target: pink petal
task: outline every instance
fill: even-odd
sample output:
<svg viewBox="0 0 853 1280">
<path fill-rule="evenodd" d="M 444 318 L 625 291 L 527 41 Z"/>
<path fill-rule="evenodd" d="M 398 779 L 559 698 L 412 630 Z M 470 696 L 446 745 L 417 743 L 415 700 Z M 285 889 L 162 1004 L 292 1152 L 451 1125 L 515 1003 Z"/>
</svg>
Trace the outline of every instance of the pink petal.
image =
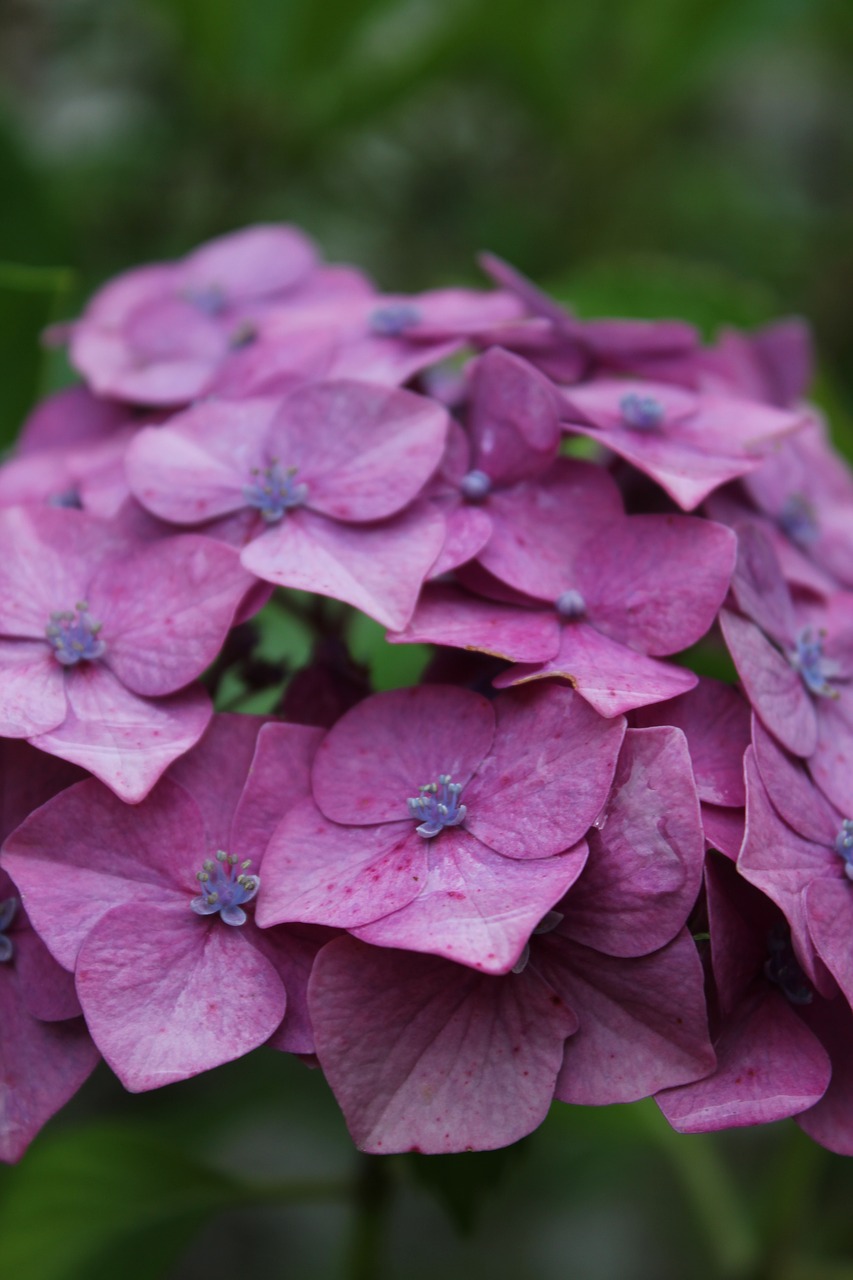
<svg viewBox="0 0 853 1280">
<path fill-rule="evenodd" d="M 547 963 L 540 968 L 547 979 L 578 1014 L 580 1028 L 577 1038 L 568 1044 L 554 1095 L 560 1100 L 589 1106 L 633 1101 L 664 1088 L 701 1078 L 714 1069 L 715 1057 L 708 1037 L 702 966 L 690 934 L 685 930 L 662 950 L 636 959 L 616 959 L 559 938 L 559 934 L 546 935 L 542 943 L 548 943 Z"/>
<path fill-rule="evenodd" d="M 436 643 L 482 652 L 511 661 L 530 663 L 544 662 L 556 653 L 560 631 L 556 614 L 551 610 L 522 609 L 479 599 L 457 588 L 446 586 L 433 586 L 423 591 L 411 620 L 399 635 L 388 635 L 391 643 Z"/>
<path fill-rule="evenodd" d="M 273 965 L 252 944 L 248 927 L 230 927 L 217 918 L 209 920 L 195 916 L 187 903 L 186 912 L 129 904 L 115 908 L 99 921 L 80 949 L 76 972 L 77 990 L 91 1034 L 104 1057 L 126 1088 L 135 1093 L 181 1080 L 241 1056 L 267 1040 L 282 1022 L 286 1005 L 285 990 Z"/>
<path fill-rule="evenodd" d="M 818 729 L 814 706 L 799 674 L 779 651 L 773 647 L 754 623 L 724 608 L 719 616 L 723 635 L 751 703 L 768 730 L 793 754 L 804 757 L 811 756 L 816 747 Z"/>
<path fill-rule="evenodd" d="M 561 1000 L 532 972 L 500 978 L 481 975 L 439 959 L 373 949 L 347 938 L 332 943 L 319 954 L 308 990 L 320 1062 L 342 1108 L 356 1144 L 364 1150 L 380 1153 L 415 1149 L 429 1153 L 495 1148 L 518 1140 L 545 1119 L 566 1037 L 572 1034 L 577 1022 Z"/>
<path fill-rule="evenodd" d="M 269 582 L 326 595 L 353 605 L 389 628 L 400 630 L 410 621 L 422 585 L 444 543 L 444 520 L 437 511 L 421 504 L 388 521 L 364 526 L 345 526 L 303 509 L 292 512 L 278 525 L 267 530 L 241 552 L 244 568 Z"/>
<path fill-rule="evenodd" d="M 586 860 L 587 848 L 582 841 L 562 854 L 523 862 L 502 858 L 462 829 L 449 829 L 429 841 L 427 871 L 419 877 L 418 896 L 405 907 L 352 931 L 361 940 L 380 946 L 432 953 L 488 973 L 507 973 L 518 960 L 534 929 L 577 879 Z"/>
<path fill-rule="evenodd" d="M 257 743 L 243 789 L 235 808 L 231 825 L 229 851 L 236 853 L 240 858 L 251 857 L 256 871 L 272 834 L 281 819 L 298 803 L 310 796 L 310 769 L 316 750 L 323 737 L 322 730 L 300 725 L 268 723 L 255 730 Z M 257 717 L 241 717 L 258 725 Z M 223 733 L 223 746 L 227 745 Z"/>
<path fill-rule="evenodd" d="M 0 638 L 0 733 L 5 737 L 30 737 L 56 728 L 66 717 L 65 671 L 55 659 L 46 641 L 8 640 Z"/>
<path fill-rule="evenodd" d="M 680 730 L 673 728 L 628 729 L 616 772 L 614 784 L 604 812 L 589 835 L 590 859 L 582 876 L 571 892 L 562 933 L 596 950 L 623 957 L 643 955 L 664 945 L 682 928 L 699 895 L 704 858 L 704 843 L 699 806 L 686 741 Z"/>
<path fill-rule="evenodd" d="M 554 676 L 568 680 L 581 696 L 602 716 L 612 717 L 641 706 L 671 698 L 694 687 L 698 678 L 688 669 L 647 657 L 607 637 L 583 623 L 572 623 L 562 627 L 559 651 L 555 657 L 538 665 L 518 665 L 501 674 L 493 683 L 501 688 Z"/>
<path fill-rule="evenodd" d="M 77 668 L 67 680 L 68 714 L 60 727 L 30 737 L 33 746 L 86 768 L 128 803 L 136 803 L 145 797 L 168 766 L 199 740 L 213 713 L 207 693 L 199 686 L 193 686 L 169 698 L 143 700 L 124 688 L 106 668 L 92 663 L 88 669 Z"/>
<path fill-rule="evenodd" d="M 600 812 L 612 780 L 624 734 L 624 722 L 620 719 L 603 720 L 570 690 L 555 683 L 538 683 L 500 696 L 493 704 L 497 720 L 494 744 L 461 797 L 468 810 L 464 826 L 484 844 L 509 858 L 542 859 L 568 848 L 581 838 Z"/>
<path fill-rule="evenodd" d="M 290 810 L 273 834 L 263 860 L 264 875 L 257 902 L 256 920 L 260 927 L 294 921 L 350 928 L 371 922 L 408 904 L 418 893 L 428 867 L 427 842 L 415 832 L 413 820 L 368 827 L 343 826 L 326 820 L 310 800 Z"/>
<path fill-rule="evenodd" d="M 406 800 L 418 796 L 418 789 L 446 774 L 465 787 L 492 745 L 495 729 L 495 714 L 489 702 L 478 694 L 451 686 L 413 686 L 378 694 L 356 705 L 329 731 L 317 752 L 312 771 L 313 798 L 325 816 L 339 823 L 363 825 L 381 822 L 411 821 Z"/>
<path fill-rule="evenodd" d="M 192 797 L 169 780 L 164 780 L 153 795 L 132 809 L 91 778 L 66 790 L 31 815 L 4 844 L 3 865 L 15 881 L 30 919 L 60 964 L 73 971 L 79 948 L 98 920 L 115 906 L 136 902 L 143 917 L 167 902 L 189 903 L 197 891 L 196 875 L 206 854 L 203 818 Z"/>
</svg>

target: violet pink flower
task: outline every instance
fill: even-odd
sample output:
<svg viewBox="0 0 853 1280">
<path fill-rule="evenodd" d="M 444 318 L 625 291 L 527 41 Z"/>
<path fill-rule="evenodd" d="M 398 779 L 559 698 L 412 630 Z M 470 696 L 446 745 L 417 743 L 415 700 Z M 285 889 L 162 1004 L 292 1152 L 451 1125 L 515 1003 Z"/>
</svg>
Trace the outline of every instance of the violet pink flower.
<svg viewBox="0 0 853 1280">
<path fill-rule="evenodd" d="M 590 835 L 590 859 L 567 895 L 534 926 L 527 946 L 509 974 L 477 973 L 442 958 L 368 947 L 352 939 L 336 940 L 319 953 L 309 985 L 309 1002 L 320 1060 L 358 1145 L 374 1153 L 414 1149 L 431 1152 L 492 1148 L 517 1140 L 541 1122 L 553 1097 L 596 1104 L 637 1099 L 669 1083 L 691 1080 L 714 1068 L 706 1022 L 701 964 L 683 923 L 694 902 L 702 866 L 702 840 L 697 799 L 683 734 L 673 729 L 628 731 L 607 811 Z"/>
<path fill-rule="evenodd" d="M 598 441 L 658 483 L 683 510 L 692 511 L 717 487 L 760 466 L 769 444 L 799 428 L 805 420 L 801 413 L 779 410 L 743 398 L 697 393 L 659 383 L 631 380 L 600 379 L 563 389 L 563 429 Z"/>
<path fill-rule="evenodd" d="M 129 1090 L 145 1090 L 196 1074 L 247 1052 L 277 1033 L 285 1016 L 287 975 L 295 972 L 297 987 L 305 982 L 305 937 L 284 930 L 258 931 L 248 909 L 263 875 L 261 860 L 267 831 L 308 788 L 308 766 L 320 732 L 300 726 L 267 725 L 252 717 L 219 717 L 197 749 L 137 807 L 129 808 L 93 779 L 75 785 L 35 812 L 6 842 L 3 858 L 40 933 L 58 962 L 75 973 L 77 992 L 90 1030 L 104 1057 Z M 295 1026 L 282 1045 L 308 1052 L 313 1045 L 298 1000 Z"/>
<path fill-rule="evenodd" d="M 494 681 L 498 687 L 554 676 L 567 679 L 600 714 L 608 716 L 681 694 L 695 685 L 697 676 L 685 668 L 657 660 L 694 644 L 709 628 L 726 593 L 735 559 L 736 543 L 730 529 L 690 516 L 625 516 L 615 484 L 601 468 L 578 462 L 557 462 L 544 479 L 501 494 L 503 519 L 478 559 L 491 577 L 463 569 L 458 576 L 481 595 L 448 586 L 426 588 L 409 625 L 391 642 L 429 642 L 476 649 L 519 663 Z"/>
<path fill-rule="evenodd" d="M 207 696 L 199 686 L 185 688 L 212 662 L 252 582 L 232 549 L 194 534 L 143 544 L 127 539 L 116 529 L 80 511 L 18 508 L 0 511 L 0 536 L 7 551 L 0 567 L 0 664 L 4 686 L 0 699 L 0 731 L 4 736 L 26 738 L 43 750 L 84 766 L 131 803 L 144 797 L 168 764 L 197 741 L 212 714 Z"/>
<path fill-rule="evenodd" d="M 412 393 L 353 381 L 302 387 L 283 400 L 208 401 L 171 420 L 167 426 L 141 430 L 129 451 L 127 466 L 131 487 L 140 501 L 159 518 L 187 525 L 244 512 L 253 515 L 255 536 L 241 551 L 244 567 L 265 581 L 328 595 L 354 605 L 389 626 L 404 626 L 444 539 L 444 519 L 426 504 L 413 505 L 440 461 L 448 427 L 448 414 L 439 404 Z"/>
<path fill-rule="evenodd" d="M 567 688 L 553 685 L 506 694 L 493 703 L 467 690 L 434 685 L 382 693 L 353 707 L 326 735 L 312 769 L 312 798 L 295 807 L 274 833 L 266 856 L 267 878 L 258 903 L 258 922 L 263 926 L 290 920 L 310 921 L 348 929 L 367 942 L 437 953 L 488 972 L 506 971 L 516 962 L 536 924 L 576 879 L 587 856 L 583 838 L 606 800 L 625 726 L 622 719 L 602 720 Z"/>
</svg>

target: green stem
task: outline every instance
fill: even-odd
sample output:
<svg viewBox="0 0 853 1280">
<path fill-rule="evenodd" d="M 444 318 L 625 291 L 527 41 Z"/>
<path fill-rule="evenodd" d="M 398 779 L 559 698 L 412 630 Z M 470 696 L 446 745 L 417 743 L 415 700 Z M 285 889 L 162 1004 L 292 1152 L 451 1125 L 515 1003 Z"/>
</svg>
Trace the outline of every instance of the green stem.
<svg viewBox="0 0 853 1280">
<path fill-rule="evenodd" d="M 682 1135 L 671 1129 L 655 1106 L 642 1109 L 649 1134 L 670 1164 L 706 1238 L 709 1253 L 715 1260 L 715 1271 L 720 1280 L 746 1280 L 756 1274 L 761 1254 L 760 1243 L 721 1157 L 713 1135 Z"/>
<path fill-rule="evenodd" d="M 348 1259 L 347 1280 L 379 1280 L 381 1273 L 380 1263 L 384 1230 L 390 1199 L 391 1184 L 389 1177 L 390 1172 L 386 1157 L 359 1154 L 355 1185 L 354 1206 L 355 1212 Z"/>
</svg>

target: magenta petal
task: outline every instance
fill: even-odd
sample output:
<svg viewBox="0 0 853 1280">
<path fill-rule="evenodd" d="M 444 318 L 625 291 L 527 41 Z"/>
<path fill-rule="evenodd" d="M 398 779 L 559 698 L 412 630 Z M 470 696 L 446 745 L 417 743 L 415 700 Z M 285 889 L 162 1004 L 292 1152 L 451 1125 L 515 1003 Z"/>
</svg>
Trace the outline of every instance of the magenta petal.
<svg viewBox="0 0 853 1280">
<path fill-rule="evenodd" d="M 853 1006 L 853 955 L 850 950 L 853 936 L 853 885 L 846 876 L 839 879 L 816 879 L 805 890 L 806 909 L 810 934 L 819 955 L 835 978 L 849 1003 Z"/>
<path fill-rule="evenodd" d="M 672 654 L 693 644 L 708 631 L 726 594 L 735 562 L 736 540 L 731 531 L 723 525 L 689 516 L 648 516 L 630 516 L 611 528 L 600 530 L 584 544 L 572 585 L 583 594 L 590 623 L 607 635 L 644 653 L 658 656 Z"/>
<path fill-rule="evenodd" d="M 522 609 L 479 599 L 455 587 L 437 586 L 424 589 L 411 621 L 400 635 L 388 635 L 392 643 L 433 643 L 482 652 L 514 662 L 537 663 L 546 661 L 556 653 L 561 630 L 553 610 Z"/>
<path fill-rule="evenodd" d="M 697 675 L 685 668 L 647 657 L 605 636 L 583 623 L 574 623 L 562 628 L 559 651 L 555 657 L 537 666 L 521 665 L 510 668 L 494 681 L 495 687 L 502 688 L 555 675 L 569 681 L 582 697 L 604 717 L 613 717 L 638 707 L 672 698 L 693 688 L 697 681 Z"/>
<path fill-rule="evenodd" d="M 829 1084 L 832 1068 L 826 1051 L 780 993 L 769 988 L 742 1001 L 727 1020 L 715 1044 L 718 1069 L 700 1081 L 659 1093 L 656 1100 L 671 1126 L 682 1133 L 700 1133 L 726 1128 L 768 1123 L 802 1112 L 820 1099 Z"/>
<path fill-rule="evenodd" d="M 256 871 L 275 827 L 290 809 L 310 795 L 310 767 L 318 746 L 323 738 L 323 730 L 301 725 L 271 723 L 262 726 L 257 736 L 257 743 L 245 785 L 234 813 L 230 836 L 229 852 L 236 853 L 240 858 L 251 857 Z M 257 717 L 245 717 L 257 726 Z"/>
<path fill-rule="evenodd" d="M 853 775 L 853 691 L 849 687 L 842 689 L 839 699 L 823 698 L 817 710 L 818 739 L 814 753 L 808 761 L 809 770 L 818 786 L 837 808 L 846 814 L 851 806 L 850 780 Z"/>
<path fill-rule="evenodd" d="M 333 726 L 318 749 L 312 769 L 312 790 L 317 805 L 328 818 L 340 823 L 355 825 L 411 820 L 406 801 L 418 795 L 419 788 L 447 774 L 464 787 L 490 749 L 495 734 L 495 714 L 489 702 L 480 694 L 450 686 L 414 686 L 381 693 L 356 705 Z"/>
<path fill-rule="evenodd" d="M 267 957 L 278 972 L 287 994 L 287 1005 L 284 1020 L 268 1042 L 270 1046 L 282 1052 L 298 1054 L 313 1054 L 317 1051 L 309 1012 L 307 990 L 316 957 L 320 949 L 337 935 L 332 930 L 312 925 L 291 925 L 256 931 L 253 940 L 255 946 Z"/>
<path fill-rule="evenodd" d="M 253 946 L 248 928 L 230 927 L 218 919 L 199 919 L 190 908 L 166 910 L 130 904 L 113 909 L 99 921 L 79 952 L 76 975 L 78 993 L 92 1037 L 121 1082 L 132 1092 L 152 1089 L 191 1076 L 246 1054 L 269 1038 L 283 1020 L 286 1003 L 284 987 L 272 963 Z"/>
<path fill-rule="evenodd" d="M 343 381 L 299 388 L 283 401 L 270 428 L 267 445 L 271 456 L 278 458 L 283 466 L 296 468 L 296 480 L 308 483 L 308 507 L 335 520 L 365 522 L 383 520 L 397 513 L 417 497 L 442 459 L 450 418 L 438 402 L 412 393 L 367 382 Z"/>
<path fill-rule="evenodd" d="M 264 876 L 257 902 L 256 919 L 261 927 L 294 921 L 350 928 L 368 923 L 405 905 L 416 896 L 427 872 L 427 842 L 415 833 L 413 820 L 368 827 L 343 826 L 326 820 L 310 799 L 292 809 L 275 831 L 263 859 Z"/>
<path fill-rule="evenodd" d="M 625 729 L 622 719 L 603 720 L 571 690 L 554 683 L 538 683 L 502 695 L 493 703 L 497 721 L 494 744 L 461 797 L 467 807 L 466 828 L 484 844 L 509 858 L 542 859 L 568 848 L 581 838 L 600 812 L 612 780 Z"/>
<path fill-rule="evenodd" d="M 5 841 L 2 863 L 14 880 L 31 921 L 60 964 L 73 971 L 80 946 L 97 921 L 112 908 L 130 902 L 137 902 L 142 919 L 163 901 L 190 901 L 197 890 L 196 873 L 205 854 L 203 817 L 197 805 L 184 790 L 165 779 L 152 796 L 132 809 L 91 778 L 70 788 L 37 810 Z"/>
<path fill-rule="evenodd" d="M 77 668 L 67 681 L 68 713 L 64 722 L 56 729 L 33 736 L 29 741 L 40 749 L 87 768 L 126 802 L 135 804 L 146 796 L 166 768 L 199 740 L 213 713 L 207 693 L 197 685 L 165 699 L 142 699 L 129 692 L 107 669 L 93 664 L 87 669 Z"/>
<path fill-rule="evenodd" d="M 633 722 L 636 726 L 671 725 L 681 729 L 686 735 L 698 793 L 701 800 L 713 805 L 743 807 L 745 797 L 742 761 L 744 752 L 750 741 L 750 708 L 744 697 L 736 688 L 713 679 L 700 677 L 697 686 L 687 694 L 667 702 L 636 711 Z"/>
<path fill-rule="evenodd" d="M 48 644 L 42 641 L 0 639 L 0 735 L 7 737 L 30 737 L 56 728 L 66 718 L 65 672 L 55 659 Z"/>
<path fill-rule="evenodd" d="M 452 505 L 434 498 L 444 518 L 446 529 L 445 540 L 439 556 L 430 571 L 430 580 L 434 580 L 473 559 L 483 548 L 491 536 L 493 527 L 490 516 L 483 510 L 465 505 Z"/>
<path fill-rule="evenodd" d="M 752 732 L 755 759 L 761 779 L 776 810 L 789 826 L 808 840 L 818 844 L 833 845 L 838 834 L 842 817 L 825 798 L 810 777 L 802 761 L 786 752 L 755 717 Z"/>
<path fill-rule="evenodd" d="M 566 1038 L 574 1031 L 577 1020 L 541 979 L 531 971 L 501 978 L 482 975 L 436 958 L 370 948 L 349 938 L 333 942 L 319 954 L 309 986 L 309 1000 L 320 1061 L 358 1146 L 375 1154 L 416 1149 L 430 1154 L 499 1147 L 516 1141 L 537 1126 L 547 1113 Z"/>
<path fill-rule="evenodd" d="M 756 712 L 770 732 L 795 755 L 808 758 L 815 750 L 818 729 L 814 706 L 805 688 L 801 677 L 754 623 L 724 608 L 720 614 L 722 632 L 748 696 Z"/>
<path fill-rule="evenodd" d="M 549 471 L 546 477 L 496 493 L 489 499 L 488 506 L 494 525 L 492 537 L 479 558 L 481 564 L 503 582 L 534 597 L 552 603 L 565 589 L 578 585 L 572 580 L 579 550 L 596 530 L 608 531 L 625 523 L 621 497 L 614 481 L 604 469 L 591 463 L 560 460 Z"/>
<path fill-rule="evenodd" d="M 494 484 L 508 484 L 539 473 L 556 454 L 560 431 L 558 417 L 559 398 L 553 384 L 526 361 L 498 347 L 493 347 L 485 352 L 474 364 L 471 391 L 471 411 L 468 425 L 473 445 L 473 467 L 484 471 Z"/>
<path fill-rule="evenodd" d="M 829 1053 L 832 1061 L 832 1077 L 824 1097 L 812 1108 L 797 1118 L 797 1122 L 804 1131 L 828 1149 L 842 1155 L 853 1156 L 853 1064 L 849 1047 L 853 1041 L 853 1014 L 844 1000 L 839 998 L 830 1003 L 820 1001 L 804 1010 L 803 1017 Z"/>
<path fill-rule="evenodd" d="M 251 769 L 259 732 L 265 722 L 261 717 L 231 713 L 217 713 L 212 718 L 203 736 L 191 751 L 181 757 L 170 767 L 167 777 L 190 794 L 198 805 L 204 819 L 208 856 L 214 856 L 219 849 L 231 852 L 231 828 L 235 811 L 246 786 L 247 778 Z M 275 823 L 271 822 L 267 829 L 267 838 Z"/>
<path fill-rule="evenodd" d="M 771 543 L 759 526 L 752 522 L 742 522 L 737 525 L 738 548 L 736 569 L 732 581 L 732 590 L 739 609 L 780 645 L 788 643 L 797 629 L 789 591 Z"/>
<path fill-rule="evenodd" d="M 636 959 L 612 958 L 560 938 L 558 934 L 546 935 L 547 964 L 539 966 L 549 982 L 579 1015 L 580 1031 L 568 1045 L 554 1096 L 563 1101 L 592 1106 L 633 1101 L 668 1087 L 701 1078 L 714 1069 L 715 1058 L 708 1035 L 702 966 L 691 935 L 685 930 L 662 950 Z"/>
<path fill-rule="evenodd" d="M 701 807 L 703 826 L 707 848 L 717 850 L 733 861 L 736 861 L 743 843 L 745 827 L 745 810 L 720 807 L 703 803 Z"/>
<path fill-rule="evenodd" d="M 350 603 L 392 630 L 402 629 L 410 620 L 422 585 L 442 547 L 445 534 L 444 520 L 436 509 L 423 503 L 388 521 L 362 526 L 343 525 L 303 509 L 292 512 L 275 527 L 268 529 L 242 551 L 244 568 L 269 582 L 314 592 Z"/>
<path fill-rule="evenodd" d="M 465 831 L 448 829 L 430 842 L 427 872 L 419 877 L 419 894 L 406 907 L 352 931 L 362 940 L 380 946 L 428 952 L 489 973 L 506 973 L 518 960 L 534 929 L 577 879 L 587 858 L 587 846 L 583 842 L 556 856 L 521 862 L 499 856 Z"/>
<path fill-rule="evenodd" d="M 16 928 L 12 938 L 15 949 L 13 962 L 23 1003 L 28 1014 L 42 1021 L 53 1022 L 79 1017 L 82 1011 L 75 991 L 73 975 L 57 963 L 41 939 L 30 926 L 24 929 Z"/>
<path fill-rule="evenodd" d="M 310 239 L 300 229 L 284 224 L 258 224 L 219 236 L 200 246 L 175 267 L 184 289 L 192 291 L 214 288 L 220 291 L 226 300 L 260 298 L 286 292 L 303 282 L 317 263 L 317 253 Z"/>
<path fill-rule="evenodd" d="M 3 981 L 0 985 L 0 1023 L 4 1029 L 0 1041 L 0 1161 L 10 1163 L 18 1160 L 41 1127 L 76 1093 L 98 1062 L 98 1053 L 80 1018 L 63 1022 L 42 1022 L 30 1016 L 20 1004 L 13 984 Z"/>
<path fill-rule="evenodd" d="M 704 857 L 704 842 L 699 806 L 685 736 L 676 728 L 628 729 L 616 771 L 613 789 L 600 820 L 589 834 L 590 856 L 587 867 L 571 893 L 562 933 L 596 950 L 623 957 L 647 954 L 669 942 L 683 926 L 699 894 Z"/>
<path fill-rule="evenodd" d="M 185 534 L 148 545 L 119 562 L 104 567 L 92 581 L 87 598 L 92 616 L 103 622 L 106 647 L 104 662 L 133 693 L 156 697 L 171 694 L 197 678 L 216 657 L 242 599 L 252 583 L 236 551 L 207 537 Z"/>
</svg>

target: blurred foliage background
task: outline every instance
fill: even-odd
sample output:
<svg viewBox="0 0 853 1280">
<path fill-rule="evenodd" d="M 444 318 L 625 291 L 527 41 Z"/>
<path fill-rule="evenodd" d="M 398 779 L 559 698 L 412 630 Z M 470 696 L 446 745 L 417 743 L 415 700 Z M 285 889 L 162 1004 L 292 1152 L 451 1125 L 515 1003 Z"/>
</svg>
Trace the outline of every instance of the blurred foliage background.
<svg viewBox="0 0 853 1280">
<path fill-rule="evenodd" d="M 847 351 L 853 328 L 853 5 L 841 0 L 433 0 L 3 0 L 0 4 L 0 439 L 10 440 L 32 400 L 66 373 L 36 345 L 44 324 L 73 314 L 101 279 L 136 262 L 179 255 L 211 235 L 257 220 L 291 220 L 311 231 L 330 259 L 354 261 L 392 290 L 479 280 L 474 255 L 484 247 L 503 255 L 587 314 L 684 315 L 711 333 L 723 322 L 751 326 L 781 313 L 801 313 L 813 322 L 822 364 L 821 392 L 843 437 L 853 382 Z M 358 1160 L 320 1075 L 269 1051 L 156 1096 L 128 1097 L 103 1070 L 42 1136 L 18 1169 L 0 1169 L 0 1247 L 6 1269 L 28 1280 L 94 1280 L 289 1275 L 297 1280 L 462 1277 L 485 1267 L 493 1280 L 680 1280 L 851 1280 L 853 1168 L 808 1143 L 793 1124 L 705 1139 L 675 1139 L 650 1105 L 591 1113 L 559 1106 L 543 1129 L 511 1153 L 431 1161 L 421 1156 Z"/>
</svg>

